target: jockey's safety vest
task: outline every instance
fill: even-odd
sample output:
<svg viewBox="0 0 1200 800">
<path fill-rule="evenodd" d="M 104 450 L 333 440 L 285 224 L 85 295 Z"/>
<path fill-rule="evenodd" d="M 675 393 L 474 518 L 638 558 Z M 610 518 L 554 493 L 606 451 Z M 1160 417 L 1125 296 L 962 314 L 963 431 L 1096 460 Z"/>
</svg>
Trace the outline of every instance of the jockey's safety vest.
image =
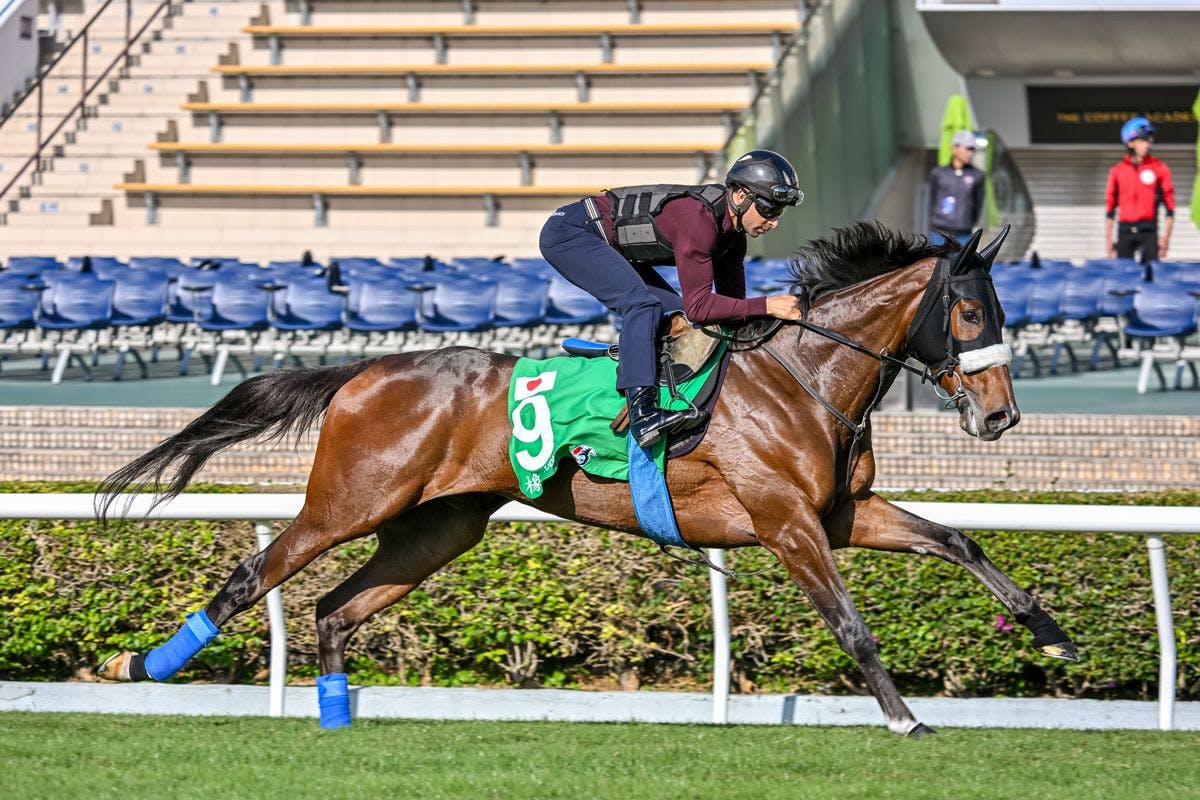
<svg viewBox="0 0 1200 800">
<path fill-rule="evenodd" d="M 672 245 L 663 235 L 654 220 L 668 201 L 687 196 L 700 200 L 713 214 L 719 239 L 722 232 L 722 217 L 726 212 L 725 196 L 727 188 L 721 184 L 695 185 L 657 184 L 617 188 L 606 191 L 612 202 L 612 214 L 618 250 L 631 262 L 675 264 L 675 256 Z"/>
</svg>

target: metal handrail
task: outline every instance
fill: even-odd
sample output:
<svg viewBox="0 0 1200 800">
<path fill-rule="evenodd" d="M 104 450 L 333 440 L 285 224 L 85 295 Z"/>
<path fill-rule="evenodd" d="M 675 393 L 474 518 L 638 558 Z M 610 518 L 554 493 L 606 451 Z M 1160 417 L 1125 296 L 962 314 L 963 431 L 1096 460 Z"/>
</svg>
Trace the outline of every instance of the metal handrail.
<svg viewBox="0 0 1200 800">
<path fill-rule="evenodd" d="M 125 0 L 125 47 L 88 87 L 87 49 L 91 27 L 115 0 L 106 0 L 80 31 L 39 76 L 37 80 L 13 106 L 9 113 L 0 119 L 0 129 L 13 116 L 35 92 L 37 97 L 36 144 L 33 155 L 18 169 L 12 178 L 0 191 L 0 201 L 22 177 L 31 164 L 40 163 L 41 155 L 46 146 L 85 105 L 88 99 L 118 63 L 127 60 L 130 49 L 142 36 L 163 10 L 171 7 L 173 0 L 162 0 L 137 32 L 131 33 L 132 17 L 132 0 Z M 43 138 L 43 122 L 44 84 L 54 69 L 79 41 L 82 41 L 81 97 L 79 101 L 67 111 L 47 137 Z"/>
</svg>

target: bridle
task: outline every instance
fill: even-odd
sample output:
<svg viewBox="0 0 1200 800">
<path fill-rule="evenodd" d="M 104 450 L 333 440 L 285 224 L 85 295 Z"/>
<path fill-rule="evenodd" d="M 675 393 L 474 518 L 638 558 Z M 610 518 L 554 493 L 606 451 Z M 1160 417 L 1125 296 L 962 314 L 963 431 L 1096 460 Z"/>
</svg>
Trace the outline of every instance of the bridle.
<svg viewBox="0 0 1200 800">
<path fill-rule="evenodd" d="M 959 369 L 962 364 L 961 352 L 957 352 L 950 325 L 952 298 L 951 284 L 959 280 L 978 280 L 977 269 L 957 275 L 953 266 L 942 258 L 936 267 L 906 334 L 903 347 L 897 355 L 885 350 L 877 351 L 844 334 L 808 321 L 809 302 L 805 291 L 799 295 L 802 317 L 797 320 L 774 319 L 757 334 L 745 337 L 702 329 L 707 335 L 722 339 L 735 347 L 734 352 L 761 349 L 773 358 L 796 382 L 809 395 L 851 432 L 846 475 L 849 482 L 860 441 L 869 428 L 871 412 L 877 407 L 901 370 L 905 370 L 932 384 L 935 393 L 949 408 L 958 406 L 967 396 Z M 792 325 L 815 334 L 879 361 L 879 380 L 874 397 L 864 410 L 861 420 L 856 422 L 823 395 L 770 342 L 785 325 Z M 939 313 L 938 323 L 944 335 L 945 350 L 935 358 L 919 352 L 913 341 L 921 327 L 934 320 L 929 315 Z M 944 394 L 939 390 L 942 378 L 952 375 L 957 384 L 953 392 Z M 907 360 L 910 354 L 922 362 L 922 367 L 915 366 Z M 993 359 L 998 363 L 1007 363 L 1002 359 Z M 970 255 L 974 255 L 974 248 L 969 246 Z"/>
</svg>

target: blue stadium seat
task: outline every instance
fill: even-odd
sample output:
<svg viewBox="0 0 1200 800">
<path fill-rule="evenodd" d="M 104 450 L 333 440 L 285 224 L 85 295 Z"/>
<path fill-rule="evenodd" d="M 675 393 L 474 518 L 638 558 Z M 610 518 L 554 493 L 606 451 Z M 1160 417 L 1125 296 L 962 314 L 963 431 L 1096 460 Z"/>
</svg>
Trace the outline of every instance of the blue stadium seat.
<svg viewBox="0 0 1200 800">
<path fill-rule="evenodd" d="M 543 258 L 513 258 L 511 261 L 512 269 L 520 271 L 530 271 L 545 275 L 548 277 L 556 273 L 552 265 Z"/>
<path fill-rule="evenodd" d="M 1029 308 L 1029 323 L 1046 325 L 1055 323 L 1061 320 L 1063 291 L 1067 281 L 1067 273 L 1063 270 L 1043 267 L 1042 271 L 1034 273 Z"/>
<path fill-rule="evenodd" d="M 1137 338 L 1181 337 L 1197 331 L 1197 299 L 1189 293 L 1189 286 L 1173 283 L 1155 282 L 1143 284 L 1133 299 L 1133 319 L 1124 328 L 1126 335 Z"/>
<path fill-rule="evenodd" d="M 1125 326 L 1123 333 L 1139 342 L 1141 353 L 1141 367 L 1137 384 L 1138 394 L 1146 393 L 1151 370 L 1156 373 L 1161 388 L 1166 389 L 1167 383 L 1159 362 L 1166 361 L 1175 365 L 1174 388 L 1181 388 L 1184 369 L 1188 369 L 1192 376 L 1192 388 L 1200 388 L 1200 379 L 1194 358 L 1190 361 L 1184 357 L 1185 340 L 1198 331 L 1197 289 L 1185 284 L 1155 281 L 1142 284 L 1134 299 L 1134 309 L 1131 322 Z"/>
<path fill-rule="evenodd" d="M 491 326 L 495 317 L 495 304 L 498 287 L 494 281 L 479 280 L 466 277 L 445 277 L 437 281 L 432 291 L 428 293 L 431 298 L 421 306 L 430 309 L 420 315 L 418 322 L 420 329 L 432 332 L 441 332 L 479 330 Z"/>
<path fill-rule="evenodd" d="M 1005 327 L 1016 331 L 1028 323 L 1030 318 L 1029 311 L 1033 280 L 1026 268 L 1015 267 L 993 275 L 993 284 L 1005 316 Z"/>
<path fill-rule="evenodd" d="M 66 270 L 53 270 L 54 281 L 45 281 L 46 288 L 42 292 L 36 322 L 44 337 L 41 350 L 44 364 L 48 361 L 51 350 L 58 350 L 58 357 L 51 376 L 51 383 L 59 383 L 69 362 L 77 363 L 84 371 L 87 379 L 91 380 L 91 369 L 80 353 L 92 353 L 93 366 L 98 353 L 100 331 L 110 328 L 114 283 L 98 278 L 93 273 L 82 273 Z"/>
<path fill-rule="evenodd" d="M 506 327 L 538 324 L 542 321 L 548 304 L 549 280 L 535 274 L 510 270 L 504 274 L 498 274 L 496 278 L 497 288 L 495 303 L 495 325 Z"/>
<path fill-rule="evenodd" d="M 113 296 L 115 284 L 86 273 L 76 273 L 60 277 L 43 291 L 37 323 L 38 327 L 47 330 L 77 330 L 107 328 L 111 322 Z"/>
<path fill-rule="evenodd" d="M 501 259 L 485 257 L 456 257 L 451 260 L 450 266 L 454 269 L 462 271 L 474 272 L 478 271 L 489 272 L 498 269 L 508 270 L 510 266 Z"/>
<path fill-rule="evenodd" d="M 446 263 L 428 256 L 412 256 L 410 257 L 394 257 L 389 259 L 388 263 L 390 267 L 408 272 L 450 272 L 450 266 Z"/>
<path fill-rule="evenodd" d="M 0 330 L 30 329 L 34 327 L 35 315 L 39 301 L 39 293 L 31 288 L 30 279 L 24 275 L 0 272 Z"/>
<path fill-rule="evenodd" d="M 345 302 L 343 295 L 332 293 L 324 277 L 306 277 L 288 281 L 284 287 L 277 295 L 273 304 L 275 311 L 270 320 L 271 327 L 283 331 L 305 331 L 336 330 L 342 326 L 342 318 Z"/>
<path fill-rule="evenodd" d="M 148 368 L 137 348 L 148 346 L 152 349 L 152 359 L 157 359 L 158 343 L 148 329 L 165 320 L 168 288 L 172 280 L 165 271 L 147 268 L 136 269 L 128 268 L 114 275 L 115 288 L 113 298 L 113 310 L 112 323 L 115 333 L 113 344 L 117 352 L 113 373 L 113 380 L 120 380 L 125 359 L 131 352 L 138 364 L 143 378 L 149 377 Z"/>
<path fill-rule="evenodd" d="M 751 295 L 771 294 L 783 291 L 794 279 L 788 260 L 784 259 L 768 259 L 760 261 L 750 261 L 745 264 L 747 293 Z"/>
<path fill-rule="evenodd" d="M 115 288 L 113 298 L 112 324 L 116 327 L 154 325 L 165 320 L 167 295 L 170 278 L 166 272 L 146 269 L 142 270 L 126 269 L 114 277 Z"/>
<path fill-rule="evenodd" d="M 213 287 L 210 316 L 199 318 L 198 325 L 204 331 L 259 331 L 268 328 L 268 309 L 271 295 L 261 287 L 261 281 L 250 275 L 235 273 L 219 276 Z"/>
<path fill-rule="evenodd" d="M 212 290 L 221 274 L 219 270 L 206 270 L 185 268 L 168 287 L 166 317 L 167 321 L 177 323 L 195 322 L 212 314 Z"/>
<path fill-rule="evenodd" d="M 372 332 L 410 330 L 416 327 L 418 294 L 410 290 L 404 280 L 392 278 L 379 280 L 351 280 L 345 322 L 346 328 L 359 332 Z"/>
<path fill-rule="evenodd" d="M 4 270 L 13 272 L 24 271 L 35 274 L 48 269 L 60 269 L 65 266 L 56 258 L 51 256 L 13 256 L 8 258 Z"/>
<path fill-rule="evenodd" d="M 600 302 L 556 273 L 551 278 L 548 296 L 549 302 L 545 318 L 547 323 L 556 324 L 584 324 L 602 321 L 607 315 L 608 311 Z"/>
</svg>

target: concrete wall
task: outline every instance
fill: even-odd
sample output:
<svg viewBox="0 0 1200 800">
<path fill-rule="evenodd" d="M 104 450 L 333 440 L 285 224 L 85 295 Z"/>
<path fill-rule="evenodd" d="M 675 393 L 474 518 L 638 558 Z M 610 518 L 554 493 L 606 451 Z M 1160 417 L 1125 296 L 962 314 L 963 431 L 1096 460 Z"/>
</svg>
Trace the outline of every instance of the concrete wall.
<svg viewBox="0 0 1200 800">
<path fill-rule="evenodd" d="M 912 0 L 890 0 L 895 103 L 895 131 L 898 147 L 902 149 L 936 149 L 940 141 L 942 117 L 947 99 L 954 94 L 966 94 L 966 86 L 962 77 L 947 62 L 936 45 Z M 978 124 L 988 125 L 977 119 Z"/>
<path fill-rule="evenodd" d="M 38 53 L 37 18 L 37 0 L 0 0 L 0 109 L 7 105 L 14 94 L 23 88 L 28 80 L 36 73 Z"/>
</svg>

